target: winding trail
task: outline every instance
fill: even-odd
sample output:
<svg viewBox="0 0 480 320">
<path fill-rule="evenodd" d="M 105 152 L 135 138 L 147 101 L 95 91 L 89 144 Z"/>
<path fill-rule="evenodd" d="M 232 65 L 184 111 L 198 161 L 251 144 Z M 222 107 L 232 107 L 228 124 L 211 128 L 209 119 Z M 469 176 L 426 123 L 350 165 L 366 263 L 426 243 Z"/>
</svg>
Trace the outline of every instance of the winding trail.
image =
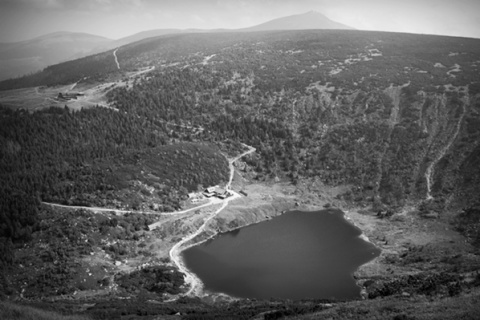
<svg viewBox="0 0 480 320">
<path fill-rule="evenodd" d="M 72 90 L 75 88 L 79 81 L 78 81 L 74 83 L 73 83 L 70 88 L 69 90 L 71 91 Z"/>
<path fill-rule="evenodd" d="M 42 204 L 54 207 L 72 209 L 83 209 L 88 210 L 94 212 L 114 212 L 118 214 L 122 214 L 132 212 L 136 212 L 132 210 L 122 210 L 109 208 L 95 207 L 80 206 L 68 205 L 64 205 L 46 202 L 41 201 Z"/>
<path fill-rule="evenodd" d="M 185 273 L 185 283 L 189 285 L 190 288 L 185 295 L 187 296 L 200 292 L 202 285 L 201 280 L 194 274 L 188 270 L 183 262 L 180 254 L 182 250 L 187 248 L 182 248 L 183 245 L 193 239 L 204 231 L 209 222 L 225 208 L 231 200 L 241 197 L 238 193 L 230 189 L 234 174 L 234 170 L 233 163 L 244 156 L 257 150 L 253 147 L 249 147 L 249 150 L 234 158 L 229 161 L 230 175 L 229 180 L 226 186 L 227 191 L 234 195 L 222 201 L 222 206 L 206 218 L 203 224 L 193 233 L 183 238 L 173 246 L 169 252 L 170 260 L 176 265 L 180 272 Z M 192 244 L 187 247 L 193 246 L 197 244 Z M 170 301 L 176 300 L 174 299 Z"/>
<path fill-rule="evenodd" d="M 157 215 L 179 215 L 202 208 L 208 206 L 218 203 L 222 203 L 222 200 L 215 198 L 216 199 L 211 198 L 208 202 L 195 207 L 194 207 L 180 211 L 166 212 L 144 211 L 128 210 L 100 207 L 74 206 L 76 205 L 64 205 L 53 203 L 45 202 L 41 202 L 42 204 L 54 207 L 70 209 L 83 209 L 88 210 L 94 212 L 114 212 L 117 214 L 133 213 L 137 213 Z M 157 222 L 149 225 L 149 229 L 152 230 L 158 227 L 162 222 Z"/>
<path fill-rule="evenodd" d="M 431 188 L 433 184 L 432 177 L 434 173 L 435 166 L 445 155 L 447 151 L 448 151 L 458 135 L 461 127 L 462 122 L 466 112 L 466 107 L 469 103 L 469 99 L 468 86 L 465 95 L 465 100 L 462 106 L 462 113 L 456 125 L 455 131 L 451 138 L 441 151 L 439 155 L 431 162 L 427 169 L 425 173 L 425 177 L 427 184 L 427 193 L 426 200 L 430 200 L 433 199 L 431 192 Z"/>
<path fill-rule="evenodd" d="M 120 70 L 120 66 L 117 55 L 116 54 L 117 50 L 118 51 L 118 48 L 114 50 L 113 53 L 114 57 L 118 70 Z"/>
</svg>

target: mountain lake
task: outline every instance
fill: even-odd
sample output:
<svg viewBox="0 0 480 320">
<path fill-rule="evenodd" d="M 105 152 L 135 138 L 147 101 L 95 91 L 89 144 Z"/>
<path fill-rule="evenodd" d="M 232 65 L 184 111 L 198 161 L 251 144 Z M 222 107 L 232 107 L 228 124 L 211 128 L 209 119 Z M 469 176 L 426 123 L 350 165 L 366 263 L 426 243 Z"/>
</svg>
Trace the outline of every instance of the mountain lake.
<svg viewBox="0 0 480 320">
<path fill-rule="evenodd" d="M 182 252 L 186 266 L 202 280 L 206 292 L 215 293 L 224 293 L 234 297 L 264 299 L 276 298 L 297 300 L 302 299 L 327 299 L 348 300 L 360 297 L 360 290 L 353 278 L 353 274 L 357 268 L 378 256 L 381 250 L 360 237 L 361 231 L 345 219 L 343 211 L 336 209 L 329 209 L 313 212 L 291 211 L 270 220 L 217 235 L 216 237 Z"/>
</svg>

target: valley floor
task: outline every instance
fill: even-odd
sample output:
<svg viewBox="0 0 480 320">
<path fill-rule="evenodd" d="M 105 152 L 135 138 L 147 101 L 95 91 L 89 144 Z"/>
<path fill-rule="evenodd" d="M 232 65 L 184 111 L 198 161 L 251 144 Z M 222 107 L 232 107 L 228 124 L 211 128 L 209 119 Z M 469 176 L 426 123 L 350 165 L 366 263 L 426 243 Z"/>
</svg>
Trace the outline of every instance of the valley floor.
<svg viewBox="0 0 480 320">
<path fill-rule="evenodd" d="M 224 205 L 220 203 L 177 214 L 159 214 L 153 230 L 144 232 L 134 246 L 142 246 L 142 250 L 133 250 L 123 259 L 113 258 L 111 254 L 99 248 L 83 258 L 81 262 L 88 271 L 84 281 L 100 281 L 101 277 L 95 274 L 95 270 L 106 269 L 112 280 L 108 286 L 77 291 L 67 297 L 76 301 L 87 301 L 95 309 L 98 301 L 106 300 L 121 302 L 113 297 L 121 296 L 131 301 L 137 297 L 135 291 L 128 293 L 119 290 L 114 275 L 128 274 L 146 268 L 160 265 L 178 267 L 171 261 L 170 252 L 175 245 L 181 242 L 179 250 L 207 239 L 217 234 L 266 220 L 290 210 L 317 210 L 330 206 L 342 209 L 348 220 L 361 229 L 366 240 L 370 241 L 383 251 L 379 257 L 361 267 L 354 275 L 358 283 L 363 289 L 362 295 L 367 300 L 335 304 L 316 304 L 316 308 L 308 307 L 309 312 L 322 310 L 321 314 L 332 315 L 328 310 L 342 308 L 337 314 L 349 310 L 352 315 L 359 310 L 370 310 L 376 306 L 393 307 L 389 314 L 396 314 L 397 306 L 410 306 L 416 312 L 424 307 L 424 313 L 445 301 L 445 308 L 458 309 L 461 303 L 467 303 L 472 312 L 477 311 L 470 303 L 479 299 L 479 278 L 480 260 L 479 251 L 470 245 L 463 236 L 454 230 L 451 222 L 455 213 L 442 215 L 433 219 L 422 218 L 414 206 L 409 206 L 387 218 L 378 217 L 376 213 L 363 208 L 354 208 L 335 197 L 345 191 L 346 187 L 329 188 L 318 181 L 301 181 L 296 185 L 280 182 L 258 182 L 253 179 L 254 173 L 245 168 L 240 160 L 235 170 L 231 186 L 232 190 L 243 195 L 232 200 L 219 213 L 215 214 Z M 164 294 L 151 302 L 173 309 L 184 299 L 181 294 Z M 217 306 L 232 300 L 227 297 L 194 290 L 195 295 L 202 297 L 202 303 L 216 302 Z M 252 302 L 240 300 L 234 303 L 252 307 Z M 357 319 L 345 315 L 333 319 Z M 180 291 L 189 292 L 190 286 L 184 286 Z"/>
<path fill-rule="evenodd" d="M 401 211 L 388 218 L 378 217 L 376 213 L 362 208 L 353 208 L 342 201 L 336 200 L 336 196 L 344 188 L 328 188 L 317 182 L 301 182 L 295 186 L 288 183 L 258 183 L 248 178 L 248 173 L 241 175 L 237 169 L 231 188 L 238 193 L 241 189 L 246 195 L 233 200 L 207 224 L 203 225 L 204 219 L 219 209 L 220 204 L 214 205 L 177 215 L 163 216 L 154 224 L 158 227 L 148 236 L 147 246 L 155 259 L 166 261 L 173 244 L 183 237 L 196 232 L 197 228 L 204 225 L 203 232 L 182 244 L 186 247 L 212 237 L 217 233 L 225 232 L 266 220 L 290 210 L 319 210 L 328 205 L 342 209 L 349 220 L 363 232 L 362 236 L 383 250 L 379 257 L 361 267 L 354 275 L 361 286 L 374 280 L 380 283 L 403 277 L 426 272 L 455 272 L 468 278 L 480 267 L 480 257 L 477 250 L 467 242 L 465 238 L 455 230 L 451 223 L 452 216 L 446 215 L 435 219 L 421 218 L 414 206 L 407 206 Z M 118 268 L 125 272 L 137 269 L 141 260 L 129 259 Z"/>
</svg>

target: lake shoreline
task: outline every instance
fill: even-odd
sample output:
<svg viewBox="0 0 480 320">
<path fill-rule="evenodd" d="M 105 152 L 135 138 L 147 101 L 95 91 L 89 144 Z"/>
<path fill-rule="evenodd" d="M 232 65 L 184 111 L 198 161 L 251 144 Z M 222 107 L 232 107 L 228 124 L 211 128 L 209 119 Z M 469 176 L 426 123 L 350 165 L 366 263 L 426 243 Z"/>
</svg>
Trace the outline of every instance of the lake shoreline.
<svg viewBox="0 0 480 320">
<path fill-rule="evenodd" d="M 465 251 L 469 246 L 464 240 L 463 236 L 450 227 L 447 219 L 423 219 L 417 214 L 415 203 L 409 203 L 389 218 L 381 219 L 367 206 L 352 205 L 337 197 L 349 190 L 348 186 L 328 187 L 316 179 L 300 180 L 296 185 L 286 182 L 253 182 L 253 175 L 243 169 L 241 175 L 237 169 L 231 188 L 237 191 L 242 190 L 248 195 L 235 200 L 210 222 L 204 233 L 206 237 L 202 242 L 215 237 L 219 234 L 270 219 L 281 214 L 285 211 L 294 210 L 314 211 L 321 210 L 326 206 L 342 210 L 345 214 L 345 218 L 362 232 L 360 236 L 374 245 L 381 250 L 380 255 L 367 263 L 360 266 L 353 274 L 356 283 L 361 289 L 361 299 L 368 298 L 375 286 L 394 281 L 403 277 L 417 274 L 426 268 L 433 268 L 424 262 L 414 264 L 402 262 L 401 256 L 409 252 L 410 248 L 421 247 L 428 244 L 432 244 L 440 249 Z M 213 293 L 207 291 L 202 293 L 201 298 L 209 302 L 239 300 L 235 298 Z M 444 266 L 440 266 L 434 270 L 444 270 Z M 395 259 L 392 263 L 391 256 Z"/>
<path fill-rule="evenodd" d="M 280 220 L 275 220 L 277 219 L 285 214 L 289 216 L 282 218 L 285 220 L 292 221 L 286 225 L 289 229 L 292 225 L 300 224 L 304 224 L 303 220 L 307 217 L 313 218 L 317 221 L 330 221 L 336 225 L 339 223 L 341 224 L 337 226 L 343 225 L 349 233 L 352 240 L 359 238 L 363 240 L 364 242 L 372 245 L 371 250 L 375 251 L 380 249 L 374 245 L 369 241 L 365 241 L 365 236 L 360 228 L 359 228 L 349 219 L 345 212 L 338 208 L 332 208 L 328 209 L 322 208 L 318 208 L 314 209 L 310 208 L 309 210 L 301 209 L 295 207 L 288 210 L 284 210 L 274 217 L 272 221 L 276 224 L 281 223 Z M 223 230 L 220 232 L 211 233 L 203 239 L 194 241 L 194 243 L 186 243 L 185 242 L 186 246 L 182 248 L 178 253 L 182 261 L 182 265 L 189 270 L 189 273 L 195 274 L 196 284 L 196 289 L 194 293 L 192 292 L 195 296 L 203 298 L 207 297 L 214 298 L 221 296 L 222 299 L 228 299 L 232 300 L 245 299 L 235 297 L 223 292 L 205 292 L 205 287 L 201 279 L 199 279 L 203 277 L 196 273 L 195 268 L 188 267 L 188 264 L 186 263 L 184 254 L 186 250 L 191 249 L 198 246 L 202 246 L 206 241 L 214 239 L 220 237 L 217 241 L 222 241 L 222 235 L 227 237 L 227 233 L 237 230 L 243 229 L 249 227 L 253 227 L 261 222 L 267 222 L 264 220 L 258 221 L 231 229 Z M 330 240 L 324 239 L 320 243 L 316 242 L 318 244 L 311 243 L 308 236 L 306 238 L 300 234 L 300 238 L 296 241 L 288 242 L 297 245 L 297 241 L 300 241 L 302 247 L 309 246 L 308 243 L 313 246 L 312 248 L 316 247 L 322 243 L 331 243 Z M 351 272 L 348 272 L 348 275 L 341 273 L 343 277 L 349 277 L 361 293 L 362 286 L 358 284 L 355 279 L 354 274 L 360 266 L 355 268 L 355 271 Z M 322 223 L 319 227 L 319 232 L 313 231 L 317 238 L 320 234 L 325 234 L 325 231 L 320 231 L 326 226 Z M 325 273 L 315 273 L 311 275 L 315 277 L 320 277 L 325 276 Z M 263 237 L 260 237 L 256 243 L 257 246 L 261 246 L 263 241 Z M 328 286 L 323 287 L 316 287 L 315 291 L 316 290 L 322 291 L 327 290 Z M 358 300 L 361 296 L 353 298 L 342 298 L 339 300 Z M 269 224 L 270 225 L 263 225 L 262 229 L 269 229 L 273 226 Z M 337 261 L 337 257 L 332 260 L 329 259 L 327 264 L 330 263 L 336 263 L 333 261 Z M 334 216 L 317 216 L 317 214 L 325 215 L 326 214 L 332 214 L 333 212 Z M 362 249 L 368 247 L 368 245 L 362 245 Z M 221 273 L 223 271 L 217 270 L 215 274 Z M 295 213 L 302 214 L 302 216 L 295 216 Z M 329 268 L 329 270 L 336 270 L 339 268 Z M 351 247 L 351 250 L 358 250 L 354 247 Z M 249 298 L 262 299 L 258 297 L 251 297 Z M 350 261 L 354 262 L 350 258 L 345 261 Z M 310 254 L 310 259 L 315 256 Z M 209 265 L 210 270 L 214 265 Z M 331 227 L 328 225 L 326 231 Z M 293 259 L 296 261 L 302 261 L 297 259 Z M 354 234 L 359 233 L 358 237 Z M 304 298 L 299 298 L 296 300 L 300 300 Z M 327 262 L 323 261 L 322 265 Z M 194 249 L 194 251 L 198 251 L 198 249 Z M 308 268 L 308 265 L 304 265 L 304 266 Z M 295 297 L 290 299 L 296 299 Z M 377 257 L 370 259 L 372 260 Z M 358 246 L 358 241 L 356 242 Z M 220 268 L 223 270 L 225 268 Z M 337 256 L 336 254 L 333 256 Z M 348 296 L 352 294 L 350 293 Z"/>
</svg>

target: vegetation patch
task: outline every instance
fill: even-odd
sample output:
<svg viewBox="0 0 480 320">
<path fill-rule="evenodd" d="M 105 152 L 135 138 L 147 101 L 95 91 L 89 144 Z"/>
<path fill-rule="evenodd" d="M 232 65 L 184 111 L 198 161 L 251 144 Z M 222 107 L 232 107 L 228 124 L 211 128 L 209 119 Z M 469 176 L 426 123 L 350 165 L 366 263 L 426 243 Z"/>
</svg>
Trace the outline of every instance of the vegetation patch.
<svg viewBox="0 0 480 320">
<path fill-rule="evenodd" d="M 154 267 L 146 268 L 124 275 L 117 276 L 116 282 L 120 287 L 124 289 L 129 293 L 134 294 L 138 294 L 141 290 L 145 290 L 151 292 L 162 295 L 164 293 L 172 294 L 173 295 L 181 292 L 180 288 L 184 283 L 183 274 L 172 268 L 162 267 Z"/>
<path fill-rule="evenodd" d="M 85 210 L 59 212 L 46 208 L 39 211 L 38 220 L 30 236 L 31 241 L 21 241 L 14 239 L 4 239 L 2 261 L 2 295 L 22 296 L 27 298 L 53 296 L 64 294 L 71 294 L 78 290 L 102 289 L 110 283 L 104 283 L 104 279 L 112 272 L 115 261 L 139 255 L 135 243 L 143 237 L 145 231 L 154 220 L 153 215 L 127 214 L 123 216 L 119 216 L 108 214 L 94 214 Z M 100 265 L 88 265 L 83 262 L 83 257 L 89 256 L 95 252 L 100 252 L 105 257 Z"/>
</svg>

